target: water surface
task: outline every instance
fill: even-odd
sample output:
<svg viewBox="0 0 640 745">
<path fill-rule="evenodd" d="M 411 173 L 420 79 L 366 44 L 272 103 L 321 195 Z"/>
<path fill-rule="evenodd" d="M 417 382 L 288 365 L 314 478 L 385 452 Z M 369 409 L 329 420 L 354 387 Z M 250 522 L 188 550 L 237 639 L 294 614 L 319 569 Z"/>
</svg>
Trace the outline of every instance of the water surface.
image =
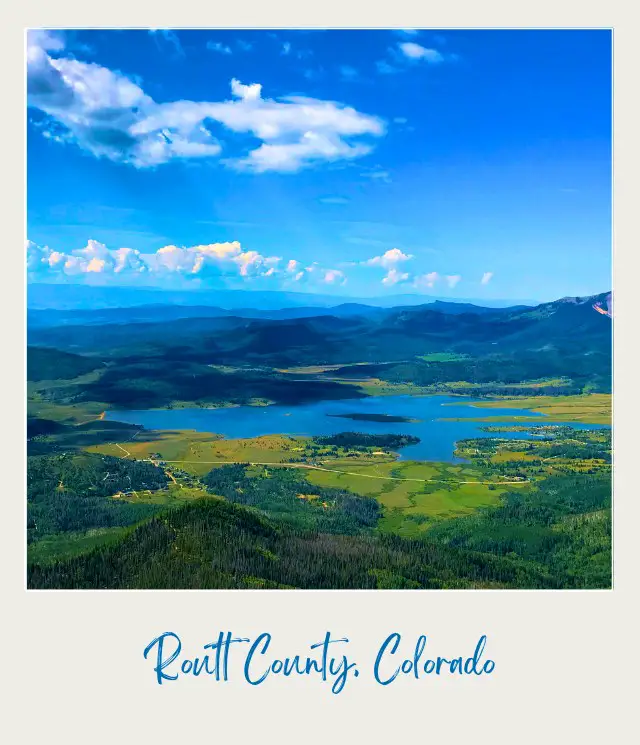
<svg viewBox="0 0 640 745">
<path fill-rule="evenodd" d="M 490 423 L 466 421 L 439 421 L 444 417 L 469 418 L 491 416 L 514 416 L 535 417 L 542 424 L 559 424 L 577 429 L 601 428 L 605 425 L 556 422 L 545 415 L 522 409 L 506 408 L 487 409 L 474 407 L 478 399 L 467 397 L 401 395 L 330 401 L 326 400 L 295 406 L 274 405 L 265 407 L 242 406 L 230 408 L 210 409 L 197 408 L 154 410 L 114 410 L 107 412 L 106 419 L 141 425 L 148 429 L 180 430 L 187 429 L 220 434 L 228 438 L 244 438 L 272 434 L 311 436 L 333 434 L 346 431 L 355 431 L 376 434 L 397 433 L 415 435 L 421 439 L 420 443 L 402 448 L 401 459 L 459 462 L 454 456 L 455 442 L 461 439 L 492 436 L 513 439 L 529 438 L 526 432 L 489 433 L 480 428 Z M 401 416 L 420 421 L 396 422 L 355 421 L 334 415 L 352 413 Z"/>
</svg>

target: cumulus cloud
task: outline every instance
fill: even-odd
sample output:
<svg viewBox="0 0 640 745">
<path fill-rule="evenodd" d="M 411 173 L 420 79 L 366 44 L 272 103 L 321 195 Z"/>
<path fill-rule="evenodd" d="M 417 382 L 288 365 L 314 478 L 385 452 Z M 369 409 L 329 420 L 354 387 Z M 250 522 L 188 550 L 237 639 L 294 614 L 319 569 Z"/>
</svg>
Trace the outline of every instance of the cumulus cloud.
<svg viewBox="0 0 640 745">
<path fill-rule="evenodd" d="M 146 272 L 149 268 L 139 251 L 124 247 L 110 252 L 104 244 L 89 239 L 86 247 L 74 250 L 68 253 L 51 250 L 48 246 L 41 247 L 30 241 L 27 242 L 27 271 L 34 276 L 45 275 L 65 274 L 70 276 L 83 274 L 140 273 Z"/>
<path fill-rule="evenodd" d="M 480 283 L 483 285 L 487 285 L 491 280 L 493 276 L 493 272 L 485 272 L 482 277 Z"/>
<path fill-rule="evenodd" d="M 382 280 L 382 284 L 389 286 L 404 282 L 408 280 L 410 276 L 409 273 L 401 272 L 395 268 L 391 268 Z"/>
<path fill-rule="evenodd" d="M 345 275 L 342 271 L 335 269 L 330 269 L 325 272 L 323 279 L 324 282 L 328 284 L 334 284 L 343 285 L 346 283 L 347 279 Z"/>
<path fill-rule="evenodd" d="M 85 247 L 66 251 L 58 251 L 26 241 L 27 272 L 30 280 L 41 281 L 71 278 L 78 283 L 100 276 L 106 281 L 117 278 L 130 284 L 143 276 L 159 282 L 173 278 L 208 281 L 218 279 L 245 280 L 278 279 L 284 282 L 302 282 L 320 285 L 325 284 L 339 286 L 346 284 L 348 278 L 342 270 L 322 266 L 318 261 L 305 267 L 296 259 L 285 259 L 279 256 L 266 256 L 254 250 L 245 250 L 238 241 L 206 244 L 187 247 L 166 245 L 151 253 L 144 253 L 128 247 L 110 249 L 98 241 L 89 240 Z"/>
<path fill-rule="evenodd" d="M 393 268 L 399 262 L 411 260 L 414 255 L 403 253 L 399 248 L 390 249 L 380 256 L 374 257 L 364 262 L 365 265 L 370 266 L 380 266 L 384 268 Z"/>
<path fill-rule="evenodd" d="M 143 90 L 139 81 L 95 63 L 87 63 L 62 55 L 61 38 L 44 32 L 31 32 L 27 38 L 28 105 L 45 115 L 43 130 L 50 139 L 74 144 L 93 155 L 141 168 L 154 167 L 175 159 L 214 158 L 221 154 L 222 146 L 212 128 L 251 135 L 261 141 L 256 148 L 223 160 L 227 166 L 260 172 L 269 171 L 291 172 L 320 163 L 358 158 L 372 151 L 375 139 L 385 134 L 385 123 L 380 118 L 362 113 L 341 103 L 299 96 L 286 96 L 277 100 L 264 98 L 260 83 L 244 84 L 238 80 L 231 80 L 232 99 L 218 102 L 185 100 L 159 104 Z"/>
<path fill-rule="evenodd" d="M 446 275 L 445 279 L 447 283 L 450 288 L 454 288 L 462 278 L 461 275 Z"/>
<path fill-rule="evenodd" d="M 205 277 L 211 275 L 222 275 L 246 277 L 271 276 L 276 273 L 281 257 L 262 255 L 255 251 L 243 250 L 239 242 L 216 243 L 191 247 L 165 246 L 152 253 L 142 253 L 135 249 L 124 247 L 113 250 L 94 240 L 89 240 L 86 247 L 65 252 L 54 251 L 46 247 L 41 247 L 30 241 L 27 242 L 27 270 L 35 279 L 53 275 L 110 274 L 132 275 L 146 273 L 152 273 L 159 276 L 180 275 L 187 277 Z M 288 269 L 297 268 L 297 262 L 289 262 Z"/>
<path fill-rule="evenodd" d="M 414 286 L 418 288 L 433 288 L 436 283 L 440 278 L 439 274 L 436 272 L 432 272 L 416 276 L 413 282 Z"/>
</svg>

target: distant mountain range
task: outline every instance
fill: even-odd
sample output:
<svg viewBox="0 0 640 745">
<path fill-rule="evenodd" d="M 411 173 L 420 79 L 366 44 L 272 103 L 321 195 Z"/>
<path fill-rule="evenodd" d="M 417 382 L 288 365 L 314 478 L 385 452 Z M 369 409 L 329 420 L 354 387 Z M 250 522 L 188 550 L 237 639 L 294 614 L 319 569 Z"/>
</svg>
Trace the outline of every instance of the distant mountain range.
<svg viewBox="0 0 640 745">
<path fill-rule="evenodd" d="M 567 298 L 533 307 L 487 308 L 444 303 L 386 309 L 352 303 L 334 308 L 296 309 L 307 316 L 288 317 L 297 310 L 255 311 L 244 317 L 219 308 L 159 306 L 81 311 L 28 311 L 28 379 L 33 381 L 74 377 L 96 369 L 96 375 L 55 388 L 56 400 L 98 402 L 118 408 L 163 408 L 176 401 L 230 401 L 239 404 L 256 398 L 288 404 L 327 399 L 356 398 L 367 395 L 349 382 L 361 380 L 440 387 L 465 381 L 464 392 L 496 393 L 518 395 L 524 391 L 512 385 L 525 380 L 548 381 L 534 392 L 558 394 L 611 391 L 612 321 L 600 311 L 610 295 L 606 293 L 586 298 Z M 317 374 L 296 373 L 296 367 L 320 367 Z M 174 317 L 192 311 L 198 315 Z"/>
<path fill-rule="evenodd" d="M 401 294 L 370 298 L 359 298 L 298 292 L 200 289 L 176 291 L 147 287 L 108 287 L 66 284 L 33 283 L 28 285 L 27 304 L 28 309 L 79 310 L 90 310 L 158 305 L 189 307 L 193 306 L 232 310 L 251 308 L 255 310 L 281 310 L 289 308 L 329 308 L 352 304 L 385 308 L 420 305 L 441 301 L 449 303 L 467 303 L 489 307 L 504 307 L 516 305 L 536 306 L 537 300 L 496 300 L 458 299 L 412 294 Z"/>
<path fill-rule="evenodd" d="M 442 302 L 418 306 L 386 309 L 350 304 L 331 308 L 266 311 L 229 312 L 219 308 L 179 308 L 168 306 L 82 311 L 28 311 L 28 343 L 73 351 L 108 352 L 130 350 L 129 355 L 144 347 L 170 357 L 185 353 L 190 358 L 267 363 L 281 366 L 311 363 L 399 360 L 433 351 L 448 350 L 472 355 L 513 354 L 519 350 L 547 354 L 591 354 L 596 351 L 610 357 L 611 321 L 593 309 L 595 305 L 606 303 L 609 293 L 584 298 L 567 298 L 533 307 L 486 308 Z M 97 334 L 95 324 L 102 324 Z"/>
<path fill-rule="evenodd" d="M 481 314 L 514 312 L 520 310 L 526 310 L 529 306 L 523 305 L 500 308 L 491 308 L 465 303 L 436 301 L 424 305 L 383 308 L 357 303 L 346 303 L 332 307 L 300 307 L 272 309 L 240 308 L 232 310 L 213 306 L 151 305 L 117 308 L 87 309 L 28 309 L 27 313 L 28 325 L 30 329 L 78 325 L 100 325 L 165 322 L 183 319 L 208 318 L 237 318 L 271 320 L 280 320 L 310 318 L 324 316 L 343 318 L 361 316 L 380 320 L 394 313 L 405 310 L 422 308 L 443 313 L 457 315 L 467 313 Z"/>
</svg>

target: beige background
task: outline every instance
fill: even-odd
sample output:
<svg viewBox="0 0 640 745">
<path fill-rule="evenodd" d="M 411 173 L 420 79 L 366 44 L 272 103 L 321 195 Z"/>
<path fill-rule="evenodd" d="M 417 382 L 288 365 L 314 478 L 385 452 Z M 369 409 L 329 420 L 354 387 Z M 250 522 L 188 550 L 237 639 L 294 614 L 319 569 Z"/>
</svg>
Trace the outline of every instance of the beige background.
<svg viewBox="0 0 640 745">
<path fill-rule="evenodd" d="M 546 2 L 451 2 L 439 4 L 399 1 L 377 9 L 370 2 L 327 0 L 313 8 L 285 0 L 231 4 L 180 2 L 163 11 L 153 2 L 115 0 L 99 5 L 83 2 L 30 0 L 26 7 L 3 10 L 0 47 L 3 97 L 0 119 L 2 234 L 2 378 L 4 425 L 2 429 L 2 571 L 4 603 L 0 682 L 5 713 L 0 723 L 9 743 L 251 742 L 298 743 L 393 742 L 401 738 L 444 743 L 626 743 L 632 741 L 632 690 L 638 658 L 632 633 L 637 623 L 638 492 L 633 479 L 637 477 L 638 385 L 638 185 L 638 20 L 629 3 Z M 615 27 L 615 286 L 616 297 L 615 512 L 615 590 L 608 592 L 447 591 L 308 592 L 211 591 L 195 592 L 25 592 L 24 583 L 24 136 L 23 28 L 30 26 L 78 27 L 305 26 L 365 27 Z M 337 697 L 317 679 L 273 679 L 255 689 L 242 681 L 238 667 L 230 684 L 199 678 L 159 687 L 142 652 L 147 643 L 164 630 L 176 631 L 193 654 L 227 628 L 237 635 L 253 637 L 265 630 L 274 634 L 273 654 L 301 654 L 328 629 L 336 636 L 347 636 L 362 674 Z M 408 654 L 417 635 L 425 633 L 434 654 L 470 654 L 480 634 L 488 634 L 487 655 L 496 661 L 495 673 L 480 678 L 402 679 L 384 688 L 374 683 L 370 670 L 378 646 L 389 632 L 401 631 Z"/>
</svg>

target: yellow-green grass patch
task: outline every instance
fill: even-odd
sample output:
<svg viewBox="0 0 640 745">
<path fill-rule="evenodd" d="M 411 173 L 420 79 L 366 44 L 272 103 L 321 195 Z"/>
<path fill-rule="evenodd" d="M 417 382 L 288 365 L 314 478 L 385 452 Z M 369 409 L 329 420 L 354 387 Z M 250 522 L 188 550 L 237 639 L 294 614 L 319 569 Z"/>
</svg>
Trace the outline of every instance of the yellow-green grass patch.
<svg viewBox="0 0 640 745">
<path fill-rule="evenodd" d="M 187 430 L 167 431 L 155 431 L 158 438 L 147 442 L 133 440 L 116 444 L 93 446 L 86 449 L 90 452 L 96 452 L 125 458 L 128 452 L 135 459 L 148 459 L 153 455 L 158 455 L 160 460 L 190 473 L 204 475 L 217 465 L 238 462 L 283 463 L 299 455 L 300 440 L 278 435 L 268 435 L 256 438 L 236 439 L 223 439 L 213 434 Z"/>
<path fill-rule="evenodd" d="M 557 421 L 579 422 L 597 424 L 611 424 L 612 408 L 612 394 L 587 394 L 572 396 L 544 396 L 525 398 L 492 400 L 475 403 L 474 407 L 485 408 L 513 408 L 530 409 L 535 412 L 545 414 L 550 419 Z M 498 421 L 500 419 L 492 416 L 492 420 Z M 502 420 L 513 419 L 512 417 L 506 417 Z"/>
</svg>

